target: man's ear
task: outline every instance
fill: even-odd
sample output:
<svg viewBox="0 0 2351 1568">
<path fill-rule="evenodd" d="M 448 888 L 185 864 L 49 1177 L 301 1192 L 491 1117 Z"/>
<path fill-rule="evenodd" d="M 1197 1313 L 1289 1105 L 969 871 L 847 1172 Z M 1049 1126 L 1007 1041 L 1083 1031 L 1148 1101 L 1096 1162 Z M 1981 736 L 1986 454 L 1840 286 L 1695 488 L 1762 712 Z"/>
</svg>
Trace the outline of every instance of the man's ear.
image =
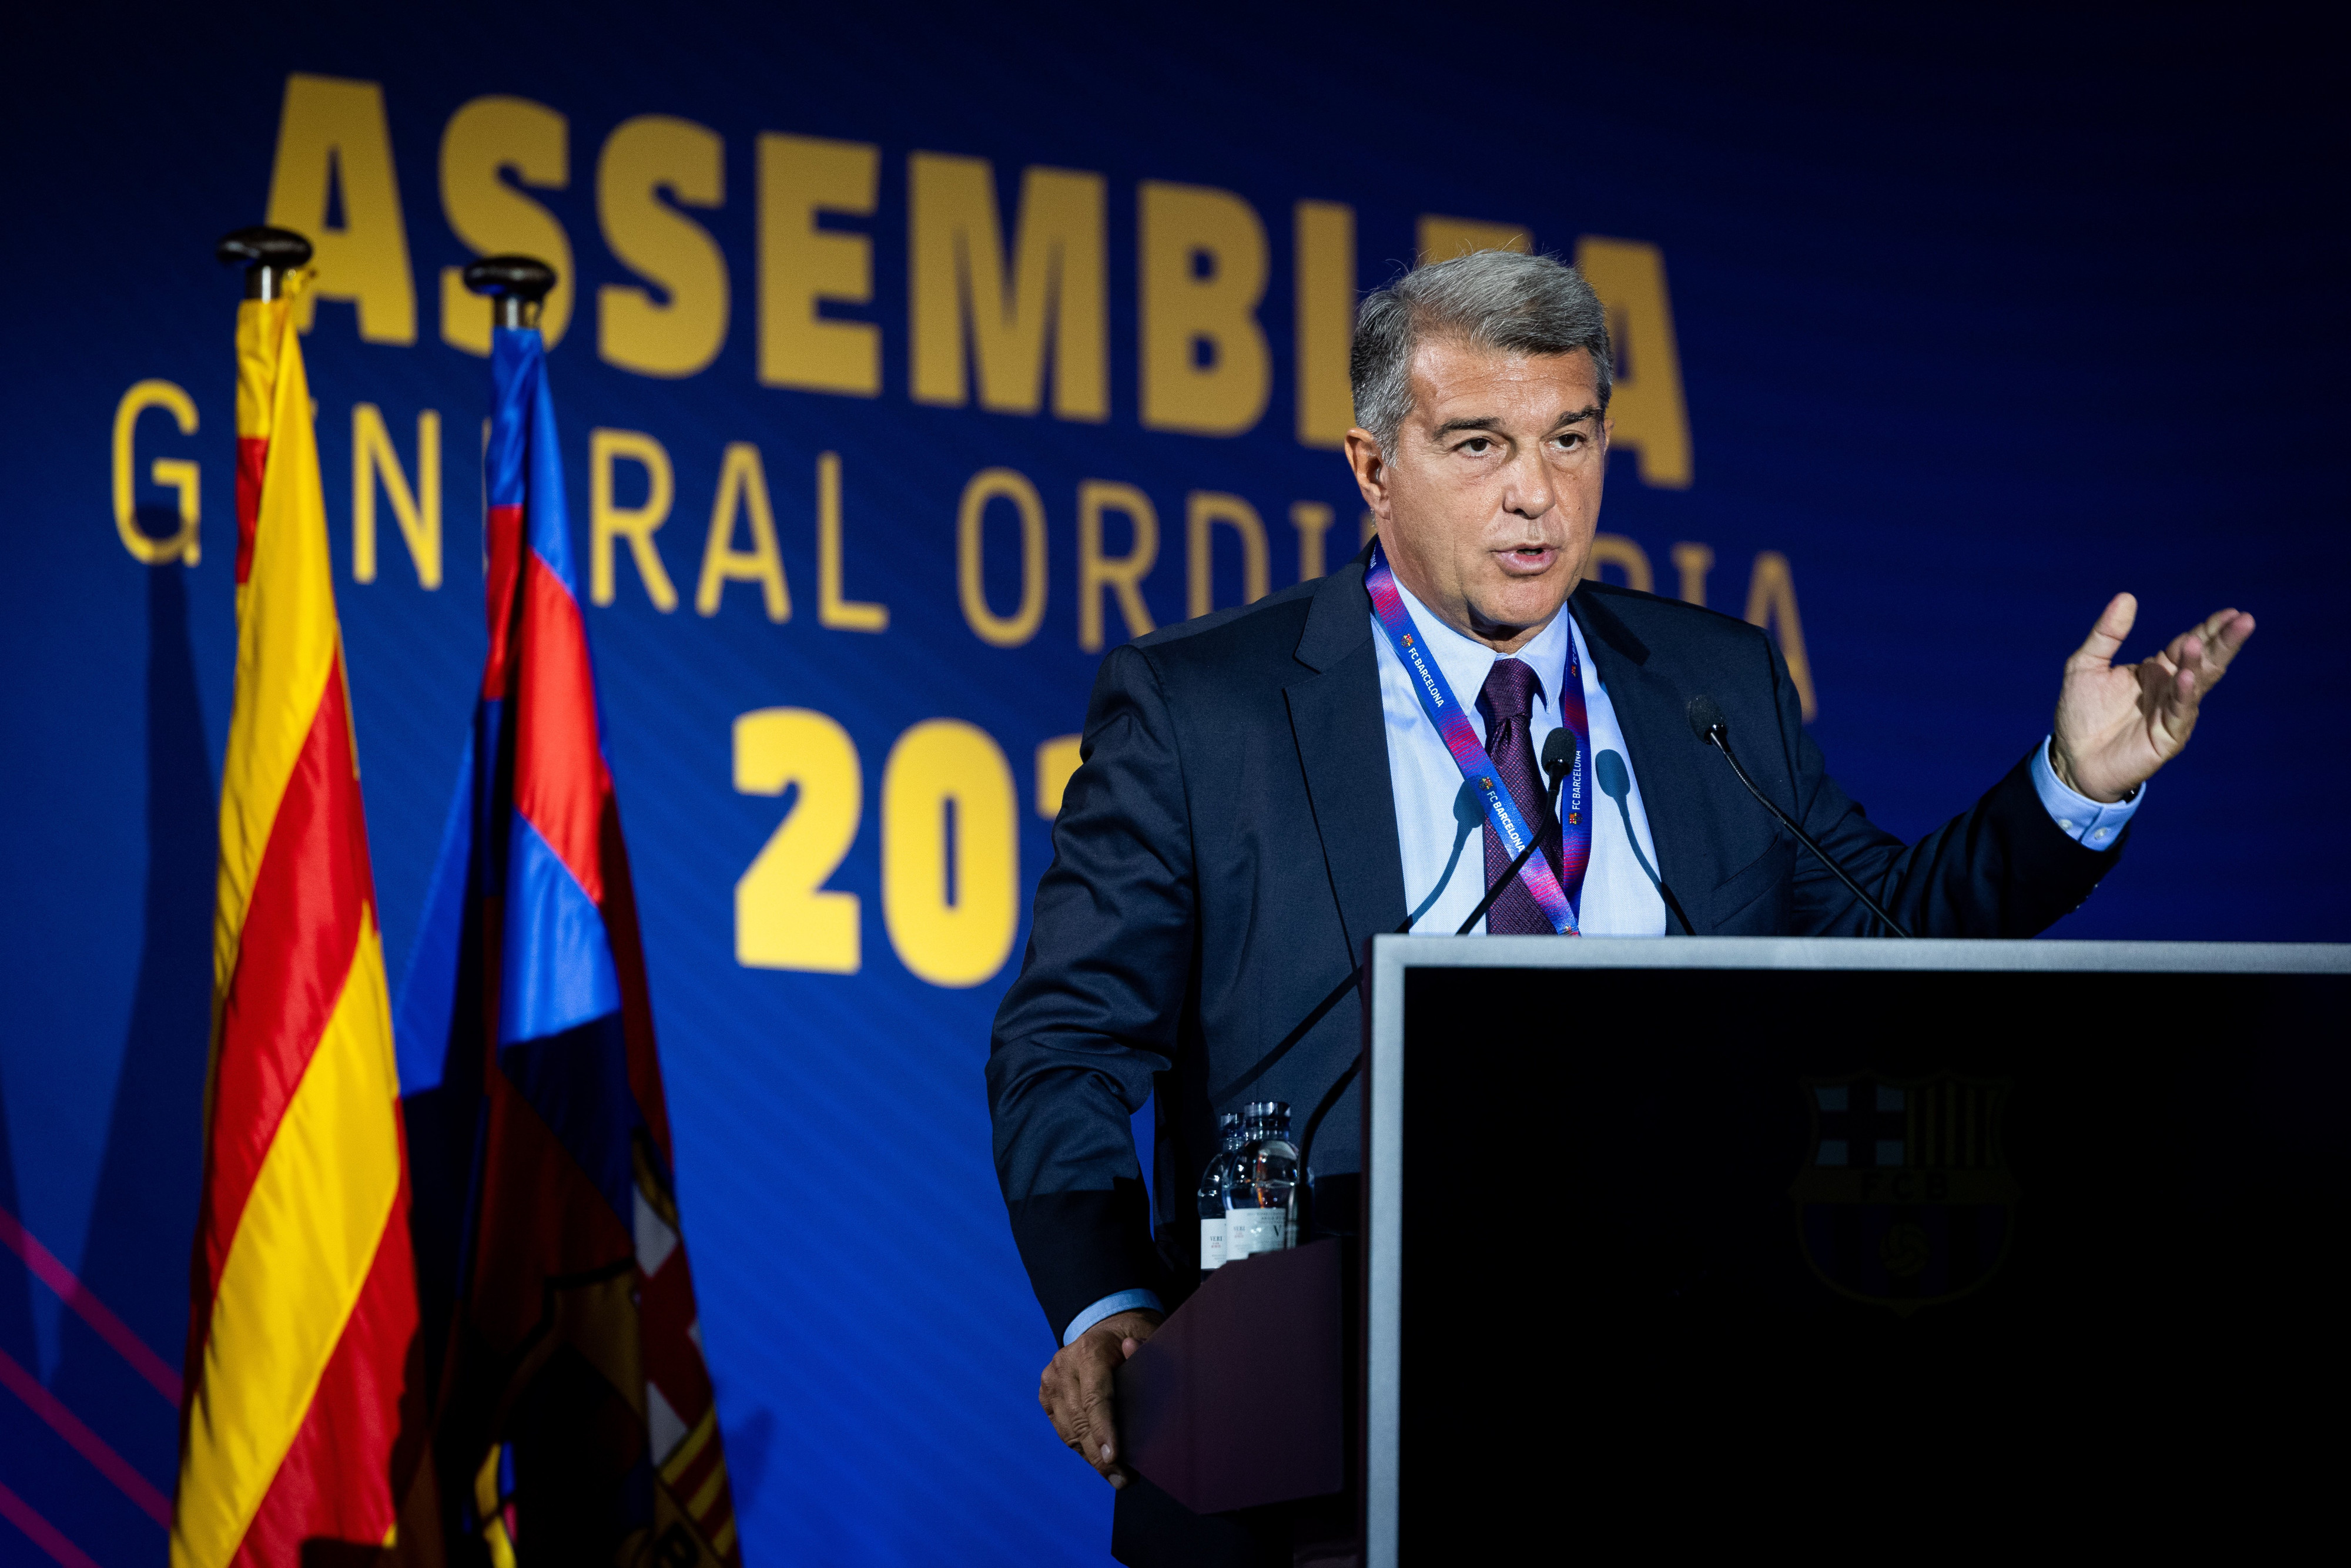
<svg viewBox="0 0 2351 1568">
<path fill-rule="evenodd" d="M 1604 454 L 1609 449 L 1613 436 L 1614 421 L 1613 415 L 1604 414 L 1600 428 L 1602 447 Z"/>
<path fill-rule="evenodd" d="M 1366 431 L 1359 427 L 1351 430 L 1346 438 L 1346 454 L 1365 505 L 1384 523 L 1390 507 L 1388 466 L 1377 440 Z"/>
</svg>

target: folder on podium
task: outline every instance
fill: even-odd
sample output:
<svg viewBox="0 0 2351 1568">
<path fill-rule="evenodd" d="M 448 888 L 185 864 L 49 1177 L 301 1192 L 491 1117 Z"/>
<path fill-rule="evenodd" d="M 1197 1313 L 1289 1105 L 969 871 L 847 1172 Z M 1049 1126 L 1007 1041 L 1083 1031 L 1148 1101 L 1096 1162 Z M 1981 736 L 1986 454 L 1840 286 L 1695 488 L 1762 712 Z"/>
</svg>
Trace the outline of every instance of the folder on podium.
<svg viewBox="0 0 2351 1568">
<path fill-rule="evenodd" d="M 1356 1234 L 1219 1270 L 1121 1371 L 1118 1408 L 1129 1462 L 1188 1508 L 1208 1512 L 1345 1498 L 1364 1568 L 1523 1552 L 1531 1544 L 1730 1536 L 1801 1546 L 1805 1511 L 1911 1497 L 1921 1519 L 2044 1505 L 2113 1515 L 2119 1491 L 2290 1470 L 2304 1444 L 2275 1396 L 2315 1385 L 2336 1351 L 2351 1099 L 2351 946 L 2279 944 L 1378 936 L 1365 969 L 1364 1170 Z"/>
</svg>

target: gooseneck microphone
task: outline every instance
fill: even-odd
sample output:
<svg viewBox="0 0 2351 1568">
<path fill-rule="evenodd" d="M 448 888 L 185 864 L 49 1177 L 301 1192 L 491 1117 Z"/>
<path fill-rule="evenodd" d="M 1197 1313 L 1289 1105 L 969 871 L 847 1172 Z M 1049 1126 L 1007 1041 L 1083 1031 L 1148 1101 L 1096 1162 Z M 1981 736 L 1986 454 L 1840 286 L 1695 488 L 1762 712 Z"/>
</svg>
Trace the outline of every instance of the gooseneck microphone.
<svg viewBox="0 0 2351 1568">
<path fill-rule="evenodd" d="M 1210 1091 L 1210 1105 L 1227 1104 L 1280 1060 L 1360 982 L 1364 966 L 1358 965 L 1279 1042 L 1237 1078 Z M 1555 824 L 1559 796 L 1577 755 L 1577 741 L 1563 726 L 1546 738 L 1540 762 L 1550 781 L 1549 790 Z M 1509 886 L 1546 835 L 1539 831 L 1455 934 L 1467 935 L 1486 914 L 1501 891 Z M 1310 1143 L 1313 1128 L 1337 1094 L 1335 1088 L 1307 1123 L 1302 1137 Z M 1395 935 L 1409 935 L 1419 915 L 1416 911 L 1395 927 Z M 1352 1066 L 1336 1087 L 1343 1088 L 1354 1070 Z"/>
<path fill-rule="evenodd" d="M 1564 782 L 1573 767 L 1579 747 L 1574 735 L 1563 725 L 1554 729 L 1545 741 L 1541 757 L 1541 766 L 1547 778 L 1552 820 L 1551 826 L 1538 830 L 1457 930 L 1457 935 L 1468 935 L 1504 892 L 1516 881 L 1520 872 L 1545 838 L 1557 831 L 1558 804 Z"/>
<path fill-rule="evenodd" d="M 1562 788 L 1575 763 L 1579 746 L 1573 733 L 1562 725 L 1546 738 L 1539 762 L 1548 780 L 1548 795 L 1552 809 L 1550 823 L 1539 828 L 1456 931 L 1457 936 L 1467 936 L 1486 915 L 1503 891 L 1511 885 L 1537 849 L 1558 831 L 1558 804 Z M 1320 1100 L 1303 1125 L 1299 1144 L 1299 1169 L 1309 1173 L 1311 1151 L 1319 1127 L 1360 1069 L 1363 1059 L 1360 1050 L 1350 1064 Z M 1335 998 L 1360 981 L 1362 967 L 1358 966 Z M 1408 934 L 1412 921 L 1408 918 L 1397 934 Z"/>
<path fill-rule="evenodd" d="M 1720 751 L 1738 779 L 1761 806 L 1823 864 L 1827 867 L 1885 926 L 1896 936 L 1907 939 L 1912 935 L 1890 915 L 1832 856 L 1757 786 L 1738 760 L 1728 743 L 1728 724 L 1719 706 L 1708 695 L 1701 695 L 1689 700 L 1685 714 L 1695 737 Z"/>
</svg>

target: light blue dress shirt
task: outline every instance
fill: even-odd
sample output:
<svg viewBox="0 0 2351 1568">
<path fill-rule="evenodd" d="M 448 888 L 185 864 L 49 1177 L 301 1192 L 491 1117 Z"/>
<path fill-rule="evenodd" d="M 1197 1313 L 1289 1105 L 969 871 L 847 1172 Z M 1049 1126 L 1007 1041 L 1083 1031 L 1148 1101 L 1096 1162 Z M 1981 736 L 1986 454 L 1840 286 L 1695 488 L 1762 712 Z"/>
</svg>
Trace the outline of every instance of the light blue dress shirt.
<svg viewBox="0 0 2351 1568">
<path fill-rule="evenodd" d="M 1586 779 L 1593 817 L 1592 852 L 1581 899 L 1579 928 L 1592 936 L 1662 936 L 1667 926 L 1650 828 L 1614 706 L 1573 615 L 1562 612 L 1514 655 L 1500 655 L 1437 619 L 1399 580 L 1397 587 L 1425 643 L 1483 742 L 1486 724 L 1475 702 L 1497 657 L 1519 657 L 1534 670 L 1538 683 L 1529 733 L 1537 757 L 1560 719 L 1557 694 L 1571 638 L 1578 656 L 1590 732 Z M 1416 932 L 1451 934 L 1484 894 L 1483 811 L 1465 792 L 1461 772 L 1416 695 L 1409 674 L 1373 617 L 1387 748 L 1405 885 L 1416 915 Z M 2108 849 L 2146 798 L 2144 787 L 2122 802 L 2103 805 L 2080 795 L 2056 779 L 2045 738 L 2030 765 L 2037 795 L 2062 831 L 2092 850 Z M 1064 1333 L 1065 1345 L 1114 1313 L 1135 1309 L 1163 1310 L 1156 1293 L 1137 1288 L 1108 1295 L 1076 1316 Z"/>
<path fill-rule="evenodd" d="M 1559 694 L 1573 638 L 1580 666 L 1589 728 L 1585 786 L 1592 827 L 1592 852 L 1581 896 L 1579 929 L 1593 936 L 1663 936 L 1667 915 L 1655 873 L 1656 862 L 1650 829 L 1614 711 L 1572 615 L 1562 612 L 1513 655 L 1532 668 L 1537 685 L 1528 728 L 1536 757 L 1561 722 Z M 1484 895 L 1483 812 L 1437 728 L 1418 704 L 1410 675 L 1384 632 L 1376 634 L 1382 701 L 1404 876 L 1417 934 L 1452 934 Z M 1399 591 L 1420 634 L 1483 744 L 1487 725 L 1476 701 L 1499 654 L 1437 619 L 1399 581 Z"/>
</svg>

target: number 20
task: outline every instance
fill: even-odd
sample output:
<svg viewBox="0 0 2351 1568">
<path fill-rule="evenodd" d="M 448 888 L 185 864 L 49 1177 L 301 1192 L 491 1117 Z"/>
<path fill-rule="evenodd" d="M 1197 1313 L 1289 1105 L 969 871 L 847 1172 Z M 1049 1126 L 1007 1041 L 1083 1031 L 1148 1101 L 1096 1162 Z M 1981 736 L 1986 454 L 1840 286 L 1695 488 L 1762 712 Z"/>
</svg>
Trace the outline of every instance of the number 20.
<svg viewBox="0 0 2351 1568">
<path fill-rule="evenodd" d="M 994 977 L 1009 955 L 1018 923 L 1018 825 L 1011 772 L 1000 748 L 986 732 L 960 720 L 933 719 L 913 726 L 893 744 L 882 780 L 882 889 L 885 926 L 901 962 L 919 978 L 945 988 L 968 988 Z M 735 887 L 737 960 L 745 967 L 846 974 L 861 968 L 861 901 L 856 894 L 824 887 L 854 842 L 862 810 L 862 769 L 853 740 L 835 719 L 812 710 L 773 707 L 739 716 L 733 732 L 733 781 L 738 793 L 778 796 L 797 783 L 799 799 Z"/>
</svg>

